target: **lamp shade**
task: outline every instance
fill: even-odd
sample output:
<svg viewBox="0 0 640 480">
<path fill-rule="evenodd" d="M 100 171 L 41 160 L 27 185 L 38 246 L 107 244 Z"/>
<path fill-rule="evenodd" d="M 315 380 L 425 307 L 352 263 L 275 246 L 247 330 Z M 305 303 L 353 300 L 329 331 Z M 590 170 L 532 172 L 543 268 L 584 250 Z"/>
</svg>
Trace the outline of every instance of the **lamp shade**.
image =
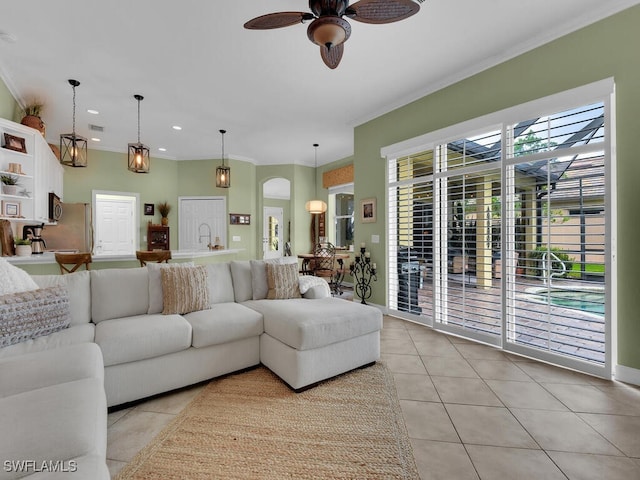
<svg viewBox="0 0 640 480">
<path fill-rule="evenodd" d="M 230 167 L 223 165 L 217 167 L 216 172 L 216 187 L 221 188 L 230 188 Z"/>
<path fill-rule="evenodd" d="M 60 135 L 60 150 L 61 154 L 60 159 L 61 164 L 73 167 L 87 167 L 87 139 L 74 133 L 69 133 Z"/>
<path fill-rule="evenodd" d="M 128 170 L 137 173 L 149 173 L 150 167 L 150 163 L 149 148 L 141 143 L 130 143 L 128 146 Z"/>
<path fill-rule="evenodd" d="M 340 17 L 336 16 L 323 16 L 314 20 L 309 26 L 307 31 L 308 37 L 312 42 L 320 46 L 324 46 L 330 49 L 343 43 L 348 39 L 351 33 L 351 28 L 349 23 Z"/>
<path fill-rule="evenodd" d="M 317 214 L 324 213 L 327 209 L 327 205 L 324 201 L 320 200 L 311 200 L 305 203 L 305 208 L 309 213 L 313 214 Z"/>
</svg>

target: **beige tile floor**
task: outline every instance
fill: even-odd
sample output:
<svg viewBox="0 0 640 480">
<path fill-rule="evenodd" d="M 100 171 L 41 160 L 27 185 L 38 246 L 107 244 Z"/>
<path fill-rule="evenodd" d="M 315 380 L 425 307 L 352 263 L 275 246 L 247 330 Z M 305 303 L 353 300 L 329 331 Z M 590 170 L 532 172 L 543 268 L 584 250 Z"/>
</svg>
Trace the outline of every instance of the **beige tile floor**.
<svg viewBox="0 0 640 480">
<path fill-rule="evenodd" d="M 495 349 L 439 333 L 422 326 L 386 316 L 381 338 L 382 358 L 393 373 L 420 475 L 423 480 L 505 479 L 566 479 L 595 480 L 640 479 L 640 389 L 617 382 L 610 382 L 500 352 Z M 109 415 L 107 458 L 112 477 L 192 400 L 203 386 L 196 387 L 165 395 Z"/>
</svg>

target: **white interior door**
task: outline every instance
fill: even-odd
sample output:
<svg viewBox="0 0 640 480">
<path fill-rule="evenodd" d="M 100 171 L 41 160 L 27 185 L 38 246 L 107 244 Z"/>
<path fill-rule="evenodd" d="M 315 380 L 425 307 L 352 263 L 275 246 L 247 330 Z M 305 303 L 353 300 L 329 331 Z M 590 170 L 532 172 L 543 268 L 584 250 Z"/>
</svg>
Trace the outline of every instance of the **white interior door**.
<svg viewBox="0 0 640 480">
<path fill-rule="evenodd" d="M 279 207 L 264 207 L 263 214 L 263 258 L 266 259 L 277 258 L 283 256 L 283 241 L 282 237 L 283 223 L 283 209 Z"/>
<path fill-rule="evenodd" d="M 95 255 L 134 255 L 136 248 L 136 211 L 137 199 L 133 196 L 122 196 L 107 194 L 95 194 L 95 232 L 96 238 Z"/>
</svg>

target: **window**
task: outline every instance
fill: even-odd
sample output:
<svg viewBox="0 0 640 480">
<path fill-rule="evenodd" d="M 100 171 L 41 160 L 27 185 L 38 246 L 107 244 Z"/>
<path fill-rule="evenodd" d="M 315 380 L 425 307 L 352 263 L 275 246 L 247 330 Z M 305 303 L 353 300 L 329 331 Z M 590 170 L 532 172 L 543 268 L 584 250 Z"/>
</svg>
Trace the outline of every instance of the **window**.
<svg viewBox="0 0 640 480">
<path fill-rule="evenodd" d="M 611 371 L 611 330 L 614 296 L 610 287 L 614 266 L 610 232 L 615 231 L 615 213 L 611 200 L 615 166 L 611 148 L 612 128 L 610 110 L 614 82 L 606 80 L 499 112 L 383 149 L 388 162 L 388 306 L 402 316 L 447 331 L 512 351 L 608 378 Z"/>
<path fill-rule="evenodd" d="M 354 238 L 354 203 L 353 184 L 349 184 L 329 188 L 329 210 L 333 219 L 329 218 L 331 227 L 329 234 L 329 238 L 333 239 L 332 243 L 337 247 L 348 249 L 353 244 Z"/>
</svg>

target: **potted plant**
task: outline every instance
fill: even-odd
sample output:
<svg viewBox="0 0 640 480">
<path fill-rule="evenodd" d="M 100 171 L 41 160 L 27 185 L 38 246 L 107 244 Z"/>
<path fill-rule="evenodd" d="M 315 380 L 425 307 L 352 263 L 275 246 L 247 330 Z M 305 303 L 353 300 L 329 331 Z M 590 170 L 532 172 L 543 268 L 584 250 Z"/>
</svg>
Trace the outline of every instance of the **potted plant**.
<svg viewBox="0 0 640 480">
<path fill-rule="evenodd" d="M 19 178 L 15 176 L 11 175 L 0 175 L 0 181 L 2 184 L 2 192 L 7 195 L 17 195 L 18 192 Z"/>
<path fill-rule="evenodd" d="M 15 251 L 17 256 L 29 256 L 32 254 L 31 241 L 30 239 L 18 239 L 20 238 L 14 240 L 15 247 Z"/>
<path fill-rule="evenodd" d="M 161 216 L 161 224 L 164 226 L 168 225 L 168 214 L 170 213 L 171 209 L 171 205 L 166 202 L 162 202 L 158 204 L 158 210 Z"/>
<path fill-rule="evenodd" d="M 25 106 L 23 110 L 23 117 L 21 121 L 21 124 L 28 126 L 37 130 L 44 136 L 45 134 L 45 126 L 40 116 L 43 110 L 44 106 L 43 102 L 34 99 Z"/>
</svg>

